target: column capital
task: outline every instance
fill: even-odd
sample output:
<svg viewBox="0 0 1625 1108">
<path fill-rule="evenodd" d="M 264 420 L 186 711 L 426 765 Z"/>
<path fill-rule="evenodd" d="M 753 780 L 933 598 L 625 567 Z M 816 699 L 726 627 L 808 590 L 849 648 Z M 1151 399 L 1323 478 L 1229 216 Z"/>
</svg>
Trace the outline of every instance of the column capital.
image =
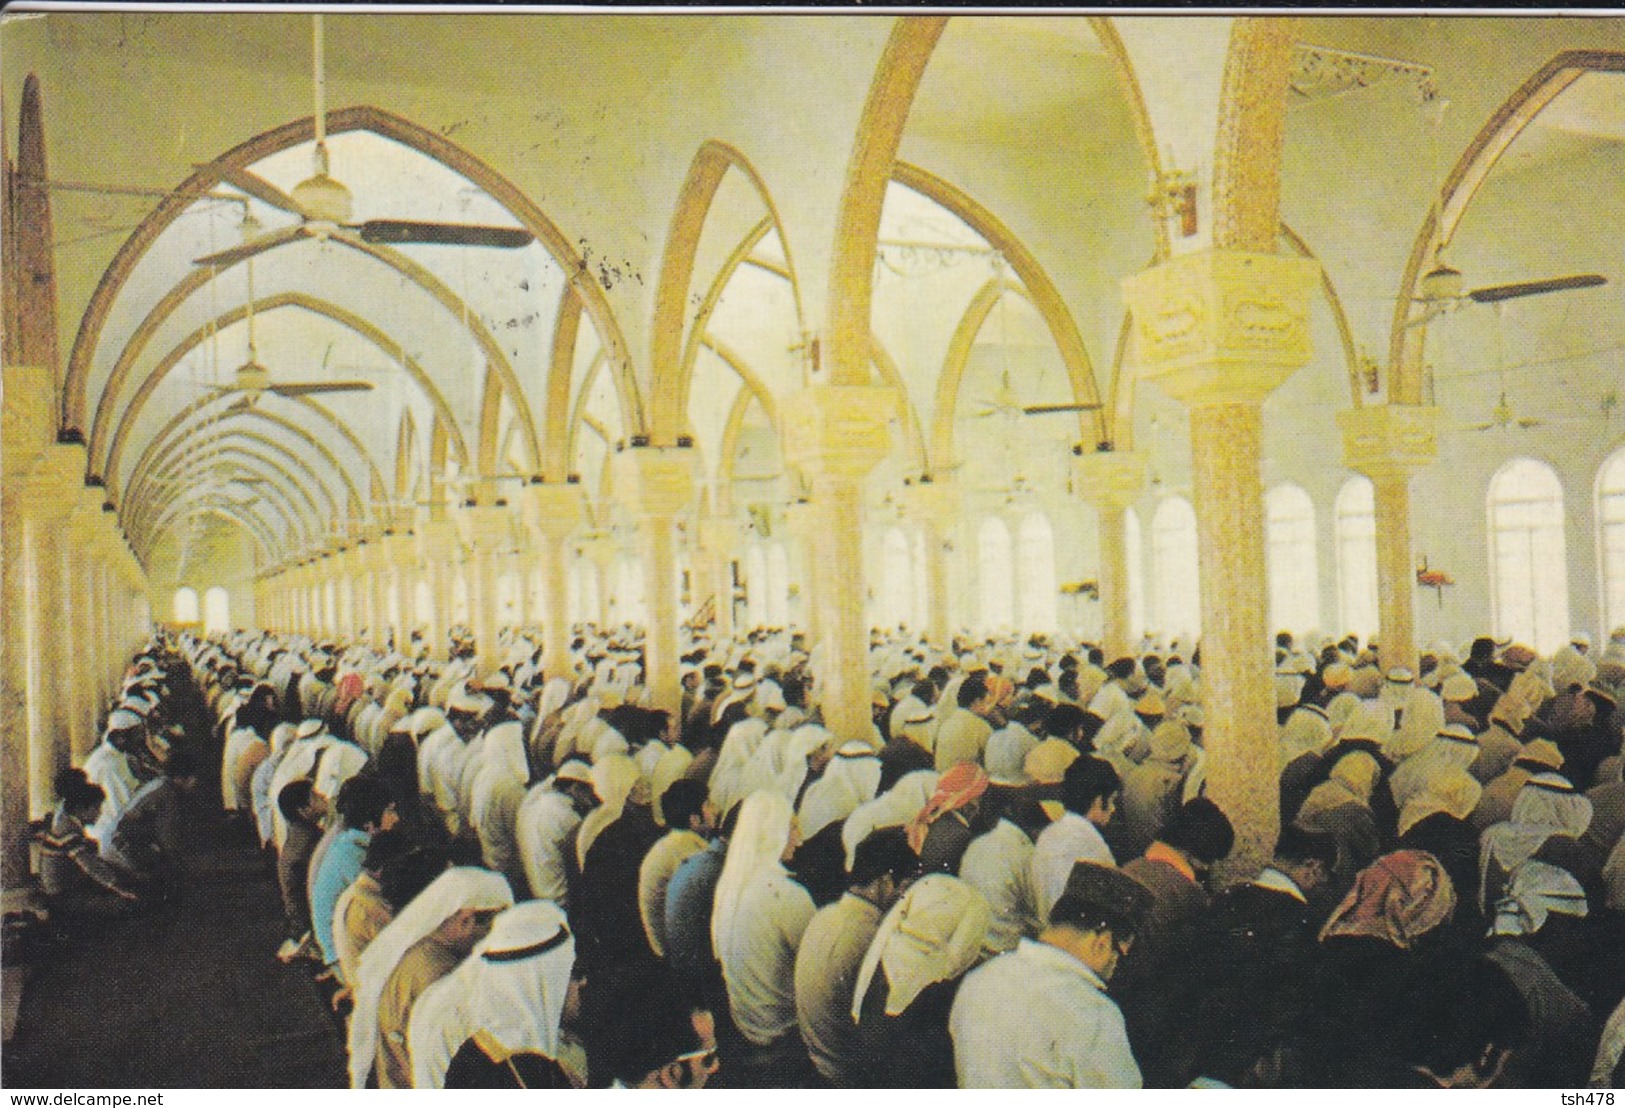
<svg viewBox="0 0 1625 1108">
<path fill-rule="evenodd" d="M 635 447 L 613 454 L 610 461 L 614 496 L 633 516 L 640 518 L 672 518 L 681 513 L 693 498 L 693 453 L 691 449 L 672 447 Z"/>
<path fill-rule="evenodd" d="M 1209 250 L 1181 256 L 1123 280 L 1124 297 L 1132 314 L 1138 378 L 1157 383 L 1169 396 L 1193 406 L 1241 402 L 1260 402 L 1311 358 L 1309 299 L 1321 273 L 1317 262 L 1294 256 Z"/>
<path fill-rule="evenodd" d="M 477 505 L 454 508 L 451 514 L 453 526 L 462 544 L 471 553 L 483 555 L 497 553 L 512 546 L 511 517 L 507 508 L 493 505 Z"/>
<path fill-rule="evenodd" d="M 1437 435 L 1438 409 L 1433 405 L 1418 406 L 1386 404 L 1342 410 L 1336 414 L 1343 437 L 1345 466 L 1374 480 L 1389 478 L 1406 479 L 1435 461 L 1438 450 Z"/>
<path fill-rule="evenodd" d="M 75 444 L 51 444 L 37 455 L 29 469 L 14 480 L 8 475 L 5 490 L 6 500 L 20 512 L 45 521 L 58 519 L 81 507 L 81 493 L 89 491 L 97 495 L 97 511 L 100 512 L 101 490 L 87 490 L 84 485 L 86 455 L 84 446 Z"/>
<path fill-rule="evenodd" d="M 813 481 L 823 477 L 853 480 L 862 479 L 893 449 L 888 425 L 901 410 L 901 396 L 897 389 L 880 386 L 847 386 L 821 385 L 800 389 L 780 403 L 784 459 Z"/>
<path fill-rule="evenodd" d="M 1074 463 L 1074 480 L 1078 495 L 1098 507 L 1124 509 L 1131 505 L 1143 493 L 1146 482 L 1146 463 L 1143 456 L 1130 452 L 1097 452 L 1080 455 Z"/>
<path fill-rule="evenodd" d="M 518 493 L 524 525 L 531 533 L 544 538 L 563 539 L 579 528 L 585 514 L 581 485 L 552 483 L 527 486 Z"/>
<path fill-rule="evenodd" d="M 917 482 L 904 489 L 903 502 L 906 517 L 919 523 L 940 528 L 951 525 L 958 517 L 960 506 L 960 491 L 957 483 L 950 479 L 939 478 L 929 482 Z"/>
</svg>

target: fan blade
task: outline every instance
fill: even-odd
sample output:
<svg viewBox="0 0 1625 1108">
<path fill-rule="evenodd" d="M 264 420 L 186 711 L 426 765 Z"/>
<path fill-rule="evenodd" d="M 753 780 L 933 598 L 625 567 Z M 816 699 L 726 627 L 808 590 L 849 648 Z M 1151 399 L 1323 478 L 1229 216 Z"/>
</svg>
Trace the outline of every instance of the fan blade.
<svg viewBox="0 0 1625 1108">
<path fill-rule="evenodd" d="M 305 224 L 270 232 L 234 247 L 193 260 L 195 265 L 225 268 L 270 249 L 292 242 L 309 234 Z"/>
<path fill-rule="evenodd" d="M 353 227 L 364 241 L 377 244 L 408 244 L 412 243 L 475 246 L 511 249 L 525 246 L 534 240 L 534 236 L 526 229 L 477 225 L 430 223 L 399 220 L 372 220 Z"/>
<path fill-rule="evenodd" d="M 1516 424 L 1519 428 L 1527 429 L 1543 425 L 1544 421 L 1537 418 L 1528 417 L 1515 420 Z"/>
<path fill-rule="evenodd" d="M 1058 404 L 1027 406 L 1022 408 L 1023 414 L 1032 415 L 1071 412 L 1101 411 L 1102 405 L 1098 403 L 1071 403 L 1069 404 Z"/>
<path fill-rule="evenodd" d="M 241 412 L 251 411 L 254 405 L 253 398 L 249 396 L 244 396 L 235 403 L 229 406 L 223 411 L 222 415 L 229 415 Z"/>
<path fill-rule="evenodd" d="M 280 210 L 295 214 L 307 219 L 312 217 L 292 197 L 261 177 L 244 169 L 212 163 L 206 163 L 195 168 L 216 174 L 220 179 L 252 197 Z"/>
<path fill-rule="evenodd" d="M 1585 274 L 1564 277 L 1486 287 L 1472 290 L 1465 295 L 1477 303 L 1493 303 L 1511 299 L 1575 289 L 1601 286 L 1607 283 L 1607 278 L 1596 274 Z"/>
<path fill-rule="evenodd" d="M 272 385 L 266 390 L 285 397 L 294 397 L 330 393 L 371 391 L 376 386 L 370 381 L 347 381 L 345 382 L 297 383 Z"/>
</svg>

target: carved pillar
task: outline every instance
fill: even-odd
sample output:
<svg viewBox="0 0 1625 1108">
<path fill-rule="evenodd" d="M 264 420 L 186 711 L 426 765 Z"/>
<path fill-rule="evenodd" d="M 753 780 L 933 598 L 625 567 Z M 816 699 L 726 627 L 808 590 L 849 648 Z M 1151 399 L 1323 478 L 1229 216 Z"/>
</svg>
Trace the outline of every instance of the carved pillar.
<svg viewBox="0 0 1625 1108">
<path fill-rule="evenodd" d="M 1379 612 L 1379 654 L 1384 670 L 1401 665 L 1413 669 L 1417 666 L 1413 565 L 1410 532 L 1409 479 L 1437 457 L 1437 408 L 1391 404 L 1340 411 L 1337 417 L 1344 436 L 1344 465 L 1373 481 Z"/>
<path fill-rule="evenodd" d="M 1248 876 L 1268 861 L 1279 829 L 1277 740 L 1264 542 L 1264 512 L 1260 472 L 1263 399 L 1310 359 L 1308 300 L 1319 266 L 1304 259 L 1229 251 L 1208 251 L 1184 256 L 1123 281 L 1125 297 L 1132 312 L 1139 374 L 1191 408 L 1191 446 L 1201 574 L 1202 678 L 1206 717 L 1204 741 L 1209 756 L 1208 793 L 1232 820 L 1238 836 L 1226 876 Z"/>
<path fill-rule="evenodd" d="M 1103 632 L 1102 647 L 1108 659 L 1131 653 L 1134 645 L 1129 616 L 1129 572 L 1126 529 L 1126 511 L 1143 490 L 1145 482 L 1144 459 L 1131 453 L 1095 453 L 1082 456 L 1075 463 L 1076 486 L 1080 496 L 1095 507 L 1098 517 L 1100 560 L 1098 571 L 1099 600 L 1102 606 Z"/>
<path fill-rule="evenodd" d="M 803 473 L 812 485 L 811 507 L 816 525 L 812 537 L 813 597 L 823 652 L 819 699 L 827 728 L 840 740 L 868 739 L 872 729 L 862 541 L 862 499 L 864 479 L 892 448 L 886 424 L 897 410 L 899 397 L 892 389 L 870 386 L 816 386 L 802 390 L 782 406 L 785 459 Z"/>
<path fill-rule="evenodd" d="M 532 616 L 541 622 L 543 635 L 543 670 L 547 677 L 568 677 L 571 672 L 568 573 L 569 537 L 578 527 L 584 516 L 580 486 L 565 483 L 528 486 L 521 495 L 525 523 L 540 548 L 542 577 L 541 611 Z"/>
<path fill-rule="evenodd" d="M 615 495 L 637 519 L 642 550 L 648 622 L 645 641 L 646 679 L 652 706 L 676 713 L 681 705 L 678 628 L 679 618 L 677 587 L 675 520 L 693 497 L 692 452 L 678 448 L 641 447 L 620 452 L 611 459 Z"/>
</svg>

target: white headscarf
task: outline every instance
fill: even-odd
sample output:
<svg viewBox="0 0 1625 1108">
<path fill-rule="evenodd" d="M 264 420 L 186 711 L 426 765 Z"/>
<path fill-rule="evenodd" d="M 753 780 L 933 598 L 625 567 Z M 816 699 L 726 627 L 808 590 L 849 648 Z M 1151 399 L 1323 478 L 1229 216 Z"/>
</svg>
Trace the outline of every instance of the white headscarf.
<svg viewBox="0 0 1625 1108">
<path fill-rule="evenodd" d="M 361 747 L 351 742 L 335 739 L 324 750 L 319 760 L 314 787 L 315 791 L 330 799 L 335 799 L 342 784 L 355 776 L 368 762 L 368 755 Z"/>
<path fill-rule="evenodd" d="M 1397 767 L 1389 778 L 1389 786 L 1396 806 L 1402 808 L 1436 775 L 1470 768 L 1479 755 L 1479 746 L 1463 725 L 1451 725 L 1458 729 L 1459 735 L 1444 729 L 1429 743 Z"/>
<path fill-rule="evenodd" d="M 625 755 L 611 755 L 593 765 L 592 771 L 593 785 L 600 802 L 584 819 L 577 835 L 577 863 L 583 867 L 589 850 L 598 836 L 621 817 L 629 798 L 641 775 L 635 762 Z"/>
<path fill-rule="evenodd" d="M 710 797 L 718 811 L 727 812 L 743 794 L 741 787 L 743 775 L 767 732 L 766 724 L 761 719 L 749 718 L 731 725 L 723 742 L 709 781 Z"/>
<path fill-rule="evenodd" d="M 1587 898 L 1582 886 L 1574 876 L 1562 868 L 1530 859 L 1519 865 L 1512 873 L 1506 892 L 1498 903 L 1490 934 L 1498 936 L 1533 935 L 1541 929 L 1551 913 L 1582 917 L 1588 914 Z"/>
<path fill-rule="evenodd" d="M 685 747 L 679 744 L 666 749 L 655 764 L 650 774 L 651 811 L 656 821 L 660 826 L 667 826 L 661 801 L 668 788 L 685 774 L 694 760 L 693 754 Z"/>
<path fill-rule="evenodd" d="M 1432 691 L 1418 685 L 1407 691 L 1403 704 L 1402 717 L 1399 728 L 1391 733 L 1383 747 L 1383 753 L 1391 762 L 1399 762 L 1419 752 L 1433 740 L 1445 723 L 1443 701 Z"/>
<path fill-rule="evenodd" d="M 935 790 L 939 776 L 934 770 L 922 769 L 903 776 L 890 789 L 854 810 L 848 817 L 842 829 L 842 840 L 846 850 L 846 869 L 850 871 L 854 863 L 857 846 L 874 830 L 892 826 L 903 826 L 915 818 L 928 802 Z"/>
<path fill-rule="evenodd" d="M 1442 770 L 1426 778 L 1419 787 L 1404 803 L 1397 820 L 1397 834 L 1402 836 L 1418 822 L 1438 812 L 1444 812 L 1459 820 L 1466 820 L 1475 808 L 1482 794 L 1482 785 L 1463 768 Z"/>
<path fill-rule="evenodd" d="M 472 960 L 479 966 L 472 975 L 468 1035 L 484 1030 L 512 1053 L 532 1052 L 556 1059 L 559 1052 L 559 1032 L 575 957 L 575 941 L 562 910 L 550 901 L 536 900 L 511 907 L 495 920 L 489 937 Z"/>
<path fill-rule="evenodd" d="M 864 742 L 852 741 L 841 746 L 819 779 L 807 788 L 799 810 L 799 820 L 803 835 L 810 839 L 830 824 L 844 819 L 875 796 L 882 770 L 881 765 L 873 750 Z"/>
<path fill-rule="evenodd" d="M 978 959 L 992 919 L 992 909 L 979 890 L 956 877 L 934 873 L 914 883 L 886 915 L 862 963 L 856 984 L 851 1011 L 853 1021 L 859 1021 L 863 1004 L 877 971 L 884 967 L 889 990 L 883 1011 L 890 1016 L 901 1015 L 927 986 L 955 978 L 970 968 Z"/>
<path fill-rule="evenodd" d="M 508 908 L 514 900 L 506 879 L 492 871 L 471 867 L 456 867 L 443 873 L 416 897 L 375 937 L 362 954 L 348 1036 L 351 1088 L 364 1088 L 377 1054 L 378 1008 L 385 986 L 407 950 L 463 909 L 488 910 Z"/>
<path fill-rule="evenodd" d="M 1556 773 L 1540 773 L 1531 777 L 1520 790 L 1514 801 L 1511 820 L 1493 825 L 1483 833 L 1480 864 L 1480 889 L 1484 888 L 1490 862 L 1495 861 L 1503 871 L 1509 873 L 1532 856 L 1552 836 L 1559 835 L 1577 838 L 1588 829 L 1592 815 L 1592 803 L 1585 795 L 1578 793 L 1567 779 Z"/>
<path fill-rule="evenodd" d="M 776 791 L 762 790 L 747 797 L 743 803 L 734 834 L 729 842 L 723 868 L 716 889 L 711 927 L 714 951 L 728 950 L 740 903 L 746 890 L 756 878 L 779 863 L 790 840 L 793 814 L 789 801 Z"/>
</svg>

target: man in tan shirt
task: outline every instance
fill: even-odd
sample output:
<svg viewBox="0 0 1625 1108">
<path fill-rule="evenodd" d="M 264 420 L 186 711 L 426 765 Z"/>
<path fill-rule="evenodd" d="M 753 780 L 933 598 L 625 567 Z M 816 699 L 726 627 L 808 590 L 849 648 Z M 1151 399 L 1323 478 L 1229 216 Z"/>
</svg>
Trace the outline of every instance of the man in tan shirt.
<svg viewBox="0 0 1625 1108">
<path fill-rule="evenodd" d="M 476 942 L 488 932 L 497 911 L 463 908 L 449 917 L 433 931 L 411 946 L 388 978 L 378 1005 L 378 1046 L 377 1068 L 379 1089 L 412 1088 L 411 1063 L 408 1047 L 407 1033 L 412 1006 L 428 987 L 455 969 L 471 952 Z"/>
</svg>

